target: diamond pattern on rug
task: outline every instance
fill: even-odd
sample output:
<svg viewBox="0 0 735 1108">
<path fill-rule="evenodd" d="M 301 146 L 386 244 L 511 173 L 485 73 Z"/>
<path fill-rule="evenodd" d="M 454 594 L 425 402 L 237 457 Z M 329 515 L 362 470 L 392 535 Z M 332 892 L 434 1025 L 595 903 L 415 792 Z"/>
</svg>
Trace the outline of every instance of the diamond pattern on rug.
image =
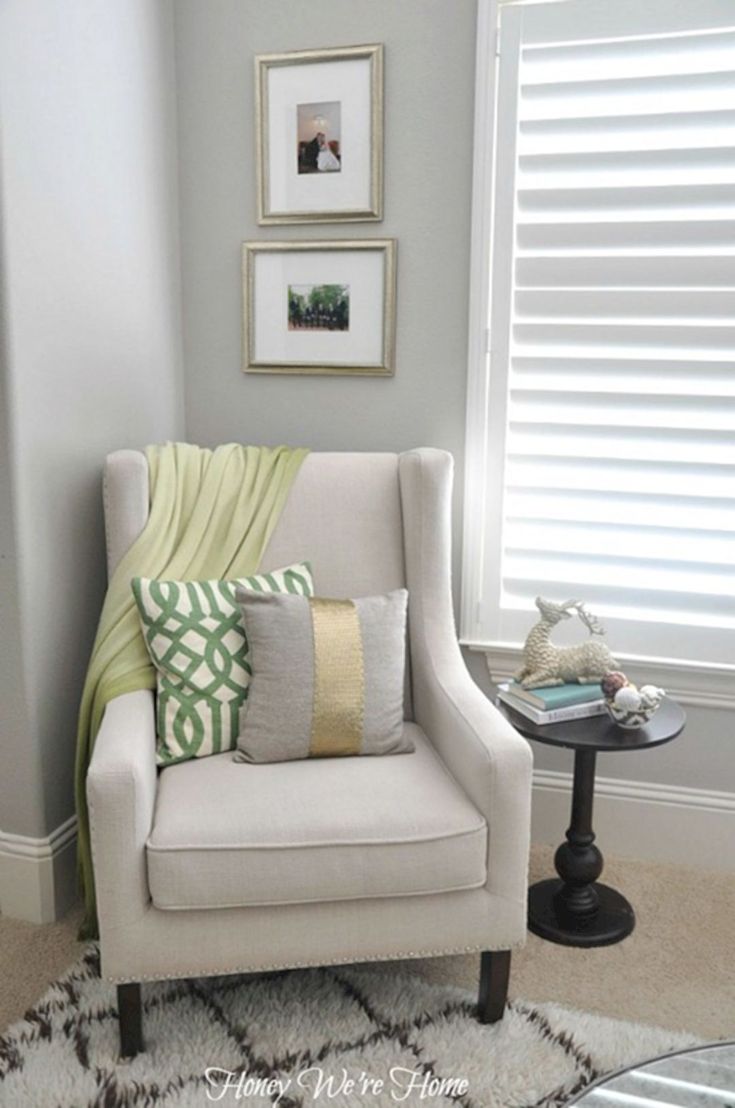
<svg viewBox="0 0 735 1108">
<path fill-rule="evenodd" d="M 51 987 L 38 1004 L 0 1039 L 0 1106 L 46 1108 L 190 1108 L 216 1103 L 255 1108 L 299 1108 L 319 1104 L 343 1108 L 386 1108 L 395 1104 L 491 1108 L 557 1108 L 603 1073 L 667 1051 L 696 1044 L 694 1037 L 571 1011 L 552 1004 L 511 1003 L 502 1022 L 488 1027 L 476 1023 L 473 999 L 464 989 L 427 983 L 418 973 L 388 963 L 154 983 L 143 985 L 146 1052 L 133 1060 L 119 1061 L 115 988 L 99 979 L 98 951 L 92 945 L 80 962 Z M 445 1083 L 464 1078 L 469 1088 L 461 1094 Z M 231 1074 L 229 1090 L 220 1098 L 224 1074 Z M 348 1095 L 344 1083 L 351 1079 L 357 1084 Z"/>
<path fill-rule="evenodd" d="M 221 1000 L 222 1009 L 228 1020 L 240 1027 L 255 1053 L 275 1068 L 298 1068 L 302 1061 L 306 1064 L 324 1049 L 339 1052 L 340 1044 L 351 1044 L 369 1036 L 374 1029 L 373 1023 L 336 980 L 324 972 L 316 978 L 308 971 L 251 978 L 246 987 L 231 988 Z"/>
</svg>

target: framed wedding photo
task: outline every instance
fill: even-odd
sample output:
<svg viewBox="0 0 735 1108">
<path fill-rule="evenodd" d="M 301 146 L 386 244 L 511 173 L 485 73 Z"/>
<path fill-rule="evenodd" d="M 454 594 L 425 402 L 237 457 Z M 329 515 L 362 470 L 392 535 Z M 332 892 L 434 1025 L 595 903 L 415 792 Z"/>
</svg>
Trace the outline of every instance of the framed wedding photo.
<svg viewBox="0 0 735 1108">
<path fill-rule="evenodd" d="M 383 45 L 379 44 L 263 55 L 255 58 L 258 221 L 261 225 L 382 220 L 383 171 Z"/>
<path fill-rule="evenodd" d="M 243 243 L 243 370 L 248 373 L 358 375 L 392 375 L 395 328 L 396 247 L 395 239 L 364 239 L 351 241 L 253 242 Z"/>
</svg>

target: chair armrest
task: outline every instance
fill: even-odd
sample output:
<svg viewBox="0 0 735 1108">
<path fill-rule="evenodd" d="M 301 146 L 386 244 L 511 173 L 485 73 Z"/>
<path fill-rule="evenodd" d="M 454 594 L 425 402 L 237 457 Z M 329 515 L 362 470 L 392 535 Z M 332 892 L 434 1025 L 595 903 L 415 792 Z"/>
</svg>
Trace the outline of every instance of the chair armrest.
<svg viewBox="0 0 735 1108">
<path fill-rule="evenodd" d="M 462 673 L 449 674 L 448 659 L 426 642 L 418 667 L 414 664 L 414 698 L 416 718 L 449 770 L 487 821 L 489 830 L 487 889 L 511 900 L 525 903 L 530 839 L 532 758 L 530 746 L 499 713 L 472 680 L 457 649 Z"/>
<path fill-rule="evenodd" d="M 107 706 L 96 740 L 87 778 L 87 795 L 98 914 L 101 935 L 139 919 L 150 903 L 144 847 L 152 825 L 157 784 L 155 718 L 154 696 L 151 690 L 139 690 L 113 699 Z"/>
<path fill-rule="evenodd" d="M 409 622 L 414 714 L 447 767 L 487 821 L 489 829 L 487 890 L 518 903 L 525 903 L 530 835 L 532 756 L 530 746 L 499 713 L 473 681 L 464 664 L 456 636 L 451 593 L 451 503 L 452 457 L 439 450 L 416 450 L 401 455 L 399 465 L 403 511 L 406 566 L 409 594 Z"/>
</svg>

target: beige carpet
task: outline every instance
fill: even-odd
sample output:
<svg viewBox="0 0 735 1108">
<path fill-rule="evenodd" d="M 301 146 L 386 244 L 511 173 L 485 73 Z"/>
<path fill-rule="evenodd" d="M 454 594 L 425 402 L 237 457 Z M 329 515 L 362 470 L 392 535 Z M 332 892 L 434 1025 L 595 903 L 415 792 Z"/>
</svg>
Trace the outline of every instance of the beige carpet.
<svg viewBox="0 0 735 1108">
<path fill-rule="evenodd" d="M 525 949 L 514 955 L 510 993 L 537 1002 L 552 1000 L 560 1004 L 623 1019 L 636 1020 L 675 1030 L 686 1030 L 704 1038 L 735 1038 L 735 877 L 678 867 L 632 861 L 608 860 L 604 878 L 627 895 L 637 910 L 637 928 L 631 937 L 617 946 L 589 950 L 561 947 L 530 936 Z M 0 918 L 0 1029 L 21 1017 L 24 1012 L 78 955 L 82 948 L 75 938 L 80 916 L 76 911 L 58 924 L 38 926 Z M 474 987 L 479 964 L 473 955 L 404 963 L 429 979 Z M 531 879 L 552 875 L 552 851 L 544 847 L 533 848 Z"/>
</svg>

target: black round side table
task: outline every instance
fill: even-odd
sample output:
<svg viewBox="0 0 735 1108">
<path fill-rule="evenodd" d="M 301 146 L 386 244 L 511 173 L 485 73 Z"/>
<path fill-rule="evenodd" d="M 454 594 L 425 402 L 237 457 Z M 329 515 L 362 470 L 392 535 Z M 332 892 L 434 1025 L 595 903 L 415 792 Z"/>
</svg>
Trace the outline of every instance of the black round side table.
<svg viewBox="0 0 735 1108">
<path fill-rule="evenodd" d="M 595 843 L 592 820 L 596 758 L 598 752 L 642 750 L 668 742 L 681 733 L 686 723 L 685 713 L 677 703 L 666 697 L 648 724 L 637 730 L 621 729 L 607 714 L 585 719 L 539 726 L 501 701 L 498 706 L 516 729 L 528 739 L 575 751 L 570 828 L 555 855 L 555 865 L 559 878 L 540 881 L 529 888 L 528 925 L 530 930 L 541 937 L 565 945 L 591 947 L 616 943 L 631 933 L 635 925 L 634 909 L 619 892 L 597 881 L 603 870 L 603 855 Z"/>
</svg>

